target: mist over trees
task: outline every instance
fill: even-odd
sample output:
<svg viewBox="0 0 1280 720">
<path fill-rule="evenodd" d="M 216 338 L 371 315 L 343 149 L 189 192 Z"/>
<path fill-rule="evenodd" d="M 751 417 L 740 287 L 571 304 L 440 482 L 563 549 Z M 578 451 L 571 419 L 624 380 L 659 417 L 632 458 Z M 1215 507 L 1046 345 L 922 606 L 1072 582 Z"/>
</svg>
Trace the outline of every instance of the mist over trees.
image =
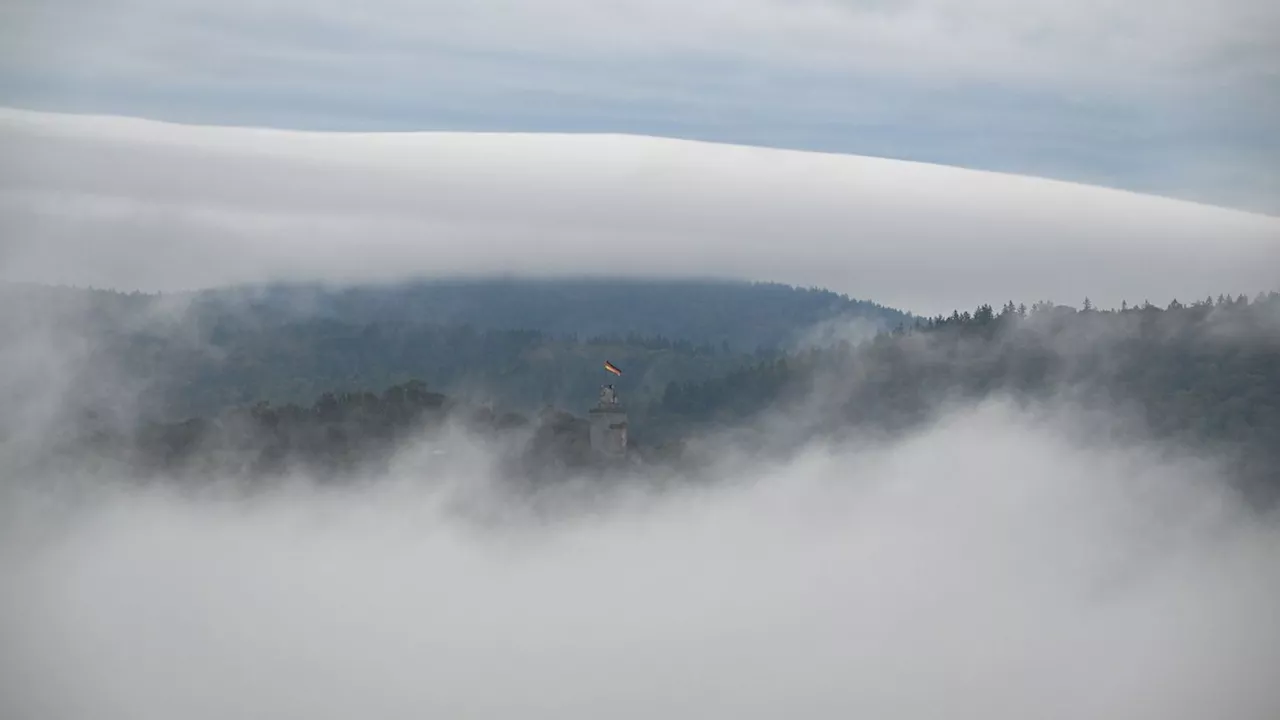
<svg viewBox="0 0 1280 720">
<path fill-rule="evenodd" d="M 1273 495 L 1280 493 L 1280 293 L 1256 296 L 1221 296 L 1159 308 L 1146 303 L 1101 311 L 1086 299 L 1079 308 L 1040 301 L 1029 307 L 1008 302 L 998 309 L 990 305 L 918 321 L 856 346 L 847 343 L 771 359 L 707 381 L 669 384 L 656 412 L 670 431 L 681 432 L 706 424 L 739 424 L 768 412 L 791 413 L 814 432 L 836 432 L 851 428 L 899 431 L 921 424 L 947 403 L 977 400 L 999 392 L 1023 400 L 1058 400 L 1119 415 L 1124 421 L 1098 432 L 1146 434 L 1189 446 L 1204 446 L 1228 459 L 1232 470 L 1253 487 Z"/>
<path fill-rule="evenodd" d="M 760 357 L 631 331 L 614 338 L 554 341 L 538 331 L 425 328 L 395 331 L 370 325 L 357 335 L 336 321 L 311 320 L 249 335 L 243 328 L 228 332 L 243 348 L 255 348 L 256 360 L 233 365 L 236 371 L 188 391 L 223 398 L 220 409 L 179 421 L 148 421 L 129 433 L 81 429 L 75 436 L 101 453 L 114 448 L 119 461 L 170 473 L 200 467 L 257 474 L 276 472 L 300 464 L 331 473 L 382 460 L 402 439 L 455 424 L 505 441 L 522 467 L 583 468 L 591 465 L 586 421 L 580 416 L 603 380 L 598 364 L 607 356 L 628 370 L 620 385 L 629 399 L 635 453 L 651 462 L 677 461 L 687 440 L 726 428 L 757 426 L 762 445 L 862 433 L 896 434 L 919 426 L 949 405 L 1001 395 L 1024 401 L 1058 401 L 1104 411 L 1119 419 L 1095 432 L 1154 436 L 1179 446 L 1206 448 L 1226 460 L 1232 475 L 1263 496 L 1280 491 L 1280 293 L 1253 298 L 1220 296 L 1161 308 L 1146 303 L 1103 310 L 1086 299 L 1079 308 L 1049 303 L 989 305 L 896 325 L 863 342 L 841 342 Z M 305 378 L 307 390 L 362 362 L 396 370 L 408 379 L 380 385 L 352 374 L 346 387 L 317 391 L 308 402 L 279 402 L 264 396 L 227 406 L 224 400 Z M 507 394 L 480 401 L 447 393 L 449 366 L 503 377 Z M 558 381 L 578 394 L 567 404 L 528 394 L 529 389 Z M 683 377 L 653 388 L 658 366 Z M 138 363 L 136 337 L 119 350 Z M 414 370 L 435 372 L 431 382 L 414 376 Z M 767 421 L 782 418 L 785 434 Z"/>
</svg>

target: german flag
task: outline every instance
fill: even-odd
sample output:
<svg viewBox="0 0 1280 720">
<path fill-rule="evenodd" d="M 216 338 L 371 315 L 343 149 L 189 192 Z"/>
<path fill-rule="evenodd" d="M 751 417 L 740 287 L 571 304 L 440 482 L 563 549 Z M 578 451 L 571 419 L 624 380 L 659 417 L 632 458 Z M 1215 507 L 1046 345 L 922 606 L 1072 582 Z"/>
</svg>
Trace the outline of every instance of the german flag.
<svg viewBox="0 0 1280 720">
<path fill-rule="evenodd" d="M 619 376 L 622 376 L 622 371 L 612 363 L 608 361 L 604 362 L 604 367 L 607 371 Z"/>
</svg>

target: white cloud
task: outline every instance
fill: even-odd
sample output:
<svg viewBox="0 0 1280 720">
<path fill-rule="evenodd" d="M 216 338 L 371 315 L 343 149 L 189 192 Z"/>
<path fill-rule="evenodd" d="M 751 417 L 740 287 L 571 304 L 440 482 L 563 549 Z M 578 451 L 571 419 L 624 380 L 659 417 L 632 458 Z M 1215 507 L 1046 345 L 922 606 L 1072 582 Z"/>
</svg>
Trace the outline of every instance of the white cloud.
<svg viewBox="0 0 1280 720">
<path fill-rule="evenodd" d="M 1280 219 L 1047 180 L 887 160 L 631 137 L 497 134 L 331 134 L 181 126 L 132 120 L 18 113 L 0 115 L 0 137 L 8 162 L 0 173 L 0 278 L 148 289 L 175 289 L 278 278 L 378 280 L 417 275 L 496 273 L 720 274 L 822 286 L 922 313 L 1008 300 L 1078 302 L 1086 295 L 1102 305 L 1273 289 L 1280 280 Z"/>
<path fill-rule="evenodd" d="M 800 717 L 1162 718 L 1273 717 L 1280 706 L 1272 675 L 1280 656 L 1274 598 L 1280 589 L 1278 528 L 1224 494 L 1210 464 L 1162 459 L 1143 448 L 1084 447 L 1065 439 L 1064 428 L 996 405 L 964 411 L 913 438 L 858 451 L 817 448 L 793 461 L 647 498 L 643 493 L 548 494 L 549 516 L 494 491 L 477 467 L 402 466 L 381 482 L 327 490 L 287 485 L 247 498 L 103 484 L 77 504 L 60 492 L 8 492 L 2 509 L 25 524 L 0 524 L 7 591 L 0 598 L 6 641 L 0 648 L 0 706 L 14 717 L 192 718 L 264 715 L 279 717 Z"/>
</svg>

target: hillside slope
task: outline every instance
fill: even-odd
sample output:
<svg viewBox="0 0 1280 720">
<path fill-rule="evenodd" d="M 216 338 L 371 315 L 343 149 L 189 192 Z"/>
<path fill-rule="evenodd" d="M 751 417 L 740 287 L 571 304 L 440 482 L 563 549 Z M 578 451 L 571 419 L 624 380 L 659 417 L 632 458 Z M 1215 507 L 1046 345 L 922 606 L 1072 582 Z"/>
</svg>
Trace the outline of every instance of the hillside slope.
<svg viewBox="0 0 1280 720">
<path fill-rule="evenodd" d="M 983 305 L 975 311 L 935 317 L 901 333 L 886 334 L 860 346 L 835 347 L 778 357 L 704 382 L 671 384 L 653 412 L 659 426 L 675 434 L 709 422 L 733 427 L 778 411 L 790 420 L 795 439 L 809 436 L 793 428 L 802 419 L 811 424 L 805 431 L 898 430 L 923 424 L 951 402 L 970 402 L 993 396 L 1056 402 L 1065 407 L 1102 412 L 1106 421 L 1081 431 L 1113 439 L 1126 432 L 1134 442 L 1157 437 L 1184 451 L 1207 450 L 1270 498 L 1280 499 L 1280 292 L 1249 298 L 1243 295 L 1156 307 L 1152 304 L 1107 311 L 1043 303 L 1029 309 Z"/>
<path fill-rule="evenodd" d="M 250 402 L 309 402 L 322 392 L 381 388 L 415 378 L 458 397 L 530 410 L 546 404 L 577 408 L 594 401 L 597 384 L 612 379 L 600 369 L 606 358 L 626 368 L 622 386 L 630 403 L 656 399 L 668 383 L 706 380 L 755 361 L 759 356 L 804 347 L 814 326 L 856 327 L 869 334 L 911 320 L 903 313 L 820 290 L 761 284 L 688 281 L 602 281 L 574 279 L 555 281 L 478 280 L 337 288 L 280 285 L 160 295 L 24 285 L 0 286 L 0 349 L 28 356 L 46 351 L 52 363 L 66 363 L 74 393 L 87 401 L 119 388 L 131 388 L 139 411 L 168 419 L 202 415 Z"/>
<path fill-rule="evenodd" d="M 888 329 L 913 321 L 908 313 L 816 288 L 803 289 L 781 284 L 709 280 L 612 278 L 500 279 L 474 278 L 337 287 L 314 284 L 281 284 L 203 292 L 195 297 L 203 313 L 228 314 L 250 310 L 284 319 L 321 318 L 347 324 L 470 326 L 478 330 L 532 330 L 558 337 L 625 339 L 628 335 L 657 336 L 751 353 L 761 347 L 788 347 L 804 341 L 809 330 L 818 323 L 864 321 L 869 330 Z"/>
</svg>

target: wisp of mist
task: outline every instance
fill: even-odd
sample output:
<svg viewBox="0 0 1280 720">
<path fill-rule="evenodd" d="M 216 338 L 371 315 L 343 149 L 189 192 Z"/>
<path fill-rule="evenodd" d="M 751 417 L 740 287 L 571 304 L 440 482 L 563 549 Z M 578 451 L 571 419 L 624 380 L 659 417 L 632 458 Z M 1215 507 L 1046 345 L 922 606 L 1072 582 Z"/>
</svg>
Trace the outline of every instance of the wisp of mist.
<svg viewBox="0 0 1280 720">
<path fill-rule="evenodd" d="M 1043 414 L 991 401 L 952 412 L 912 435 L 868 446 L 821 445 L 745 474 L 724 449 L 734 475 L 660 492 L 621 487 L 584 501 L 578 485 L 547 489 L 554 512 L 534 512 L 485 466 L 482 448 L 440 470 L 410 448 L 387 476 L 338 487 L 296 481 L 248 495 L 101 481 L 77 502 L 9 480 L 9 519 L 25 514 L 4 533 L 0 713 L 7 718 L 658 718 L 1272 718 L 1280 716 L 1280 613 L 1280 533 L 1273 521 L 1238 503 L 1209 460 L 1178 456 L 1153 445 L 1083 444 L 1068 411 Z"/>
</svg>

